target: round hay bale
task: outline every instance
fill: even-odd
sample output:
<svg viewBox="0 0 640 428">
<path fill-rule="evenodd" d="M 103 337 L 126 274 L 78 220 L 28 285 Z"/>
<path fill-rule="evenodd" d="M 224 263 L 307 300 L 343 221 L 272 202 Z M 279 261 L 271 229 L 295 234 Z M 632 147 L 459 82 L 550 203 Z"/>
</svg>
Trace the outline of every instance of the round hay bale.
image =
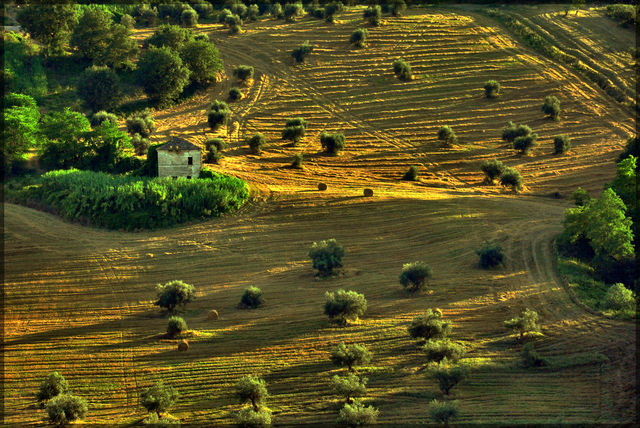
<svg viewBox="0 0 640 428">
<path fill-rule="evenodd" d="M 327 190 L 327 185 L 324 183 L 319 183 L 318 186 L 318 190 L 322 191 Z"/>
<path fill-rule="evenodd" d="M 189 344 L 186 340 L 182 340 L 182 341 L 178 343 L 178 351 L 182 351 L 180 352 L 187 351 L 189 348 Z"/>
<path fill-rule="evenodd" d="M 219 316 L 217 310 L 211 310 L 208 314 L 207 319 L 210 320 L 218 320 Z"/>
<path fill-rule="evenodd" d="M 364 191 L 364 196 L 367 197 L 372 197 L 373 195 L 373 190 L 368 188 L 365 188 Z"/>
</svg>

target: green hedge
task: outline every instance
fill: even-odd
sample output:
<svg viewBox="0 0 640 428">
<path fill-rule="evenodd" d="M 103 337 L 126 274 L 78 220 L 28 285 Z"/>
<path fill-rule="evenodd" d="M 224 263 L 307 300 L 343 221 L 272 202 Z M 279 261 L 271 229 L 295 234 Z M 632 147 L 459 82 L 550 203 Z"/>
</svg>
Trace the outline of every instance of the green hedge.
<svg viewBox="0 0 640 428">
<path fill-rule="evenodd" d="M 195 219 L 201 219 L 218 216 L 223 213 L 237 210 L 248 198 L 248 190 L 245 182 L 233 177 L 217 174 L 209 174 L 209 178 L 191 180 L 184 178 L 155 178 L 112 175 L 98 172 L 73 170 L 53 171 L 20 184 L 14 183 L 5 189 L 8 200 L 23 204 L 50 207 L 66 219 L 83 221 L 106 228 L 131 230 L 164 227 Z"/>
</svg>

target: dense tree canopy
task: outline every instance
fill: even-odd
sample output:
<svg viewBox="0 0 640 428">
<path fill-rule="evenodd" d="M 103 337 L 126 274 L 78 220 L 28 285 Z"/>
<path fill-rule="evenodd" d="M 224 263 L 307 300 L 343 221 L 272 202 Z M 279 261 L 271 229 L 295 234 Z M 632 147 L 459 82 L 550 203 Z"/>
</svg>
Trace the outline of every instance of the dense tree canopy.
<svg viewBox="0 0 640 428">
<path fill-rule="evenodd" d="M 141 57 L 138 63 L 138 80 L 147 95 L 151 101 L 158 104 L 162 104 L 176 99 L 182 92 L 184 88 L 188 83 L 191 72 L 183 62 L 177 53 L 166 47 L 158 48 L 154 47 L 150 47 Z"/>
<path fill-rule="evenodd" d="M 180 56 L 186 66 L 191 72 L 190 77 L 193 82 L 203 87 L 215 82 L 217 74 L 222 71 L 223 67 L 219 52 L 212 43 L 202 40 L 194 40 L 186 42 L 180 51 Z"/>
<path fill-rule="evenodd" d="M 77 92 L 79 96 L 94 113 L 101 110 L 111 110 L 116 107 L 120 99 L 121 94 L 119 78 L 116 73 L 107 67 L 98 67 L 94 66 L 85 70 L 78 83 Z"/>
<path fill-rule="evenodd" d="M 33 98 L 26 95 L 18 94 L 10 94 L 5 96 L 3 156 L 5 169 L 14 162 L 22 159 L 29 150 L 38 146 L 40 139 L 40 129 L 39 125 L 40 115 L 36 102 Z"/>
<path fill-rule="evenodd" d="M 64 46 L 69 39 L 78 19 L 75 5 L 71 3 L 67 3 L 47 4 L 44 2 L 24 6 L 18 11 L 17 19 L 19 23 L 30 35 L 34 39 L 42 43 L 45 47 L 45 52 L 50 55 L 62 52 Z"/>
</svg>

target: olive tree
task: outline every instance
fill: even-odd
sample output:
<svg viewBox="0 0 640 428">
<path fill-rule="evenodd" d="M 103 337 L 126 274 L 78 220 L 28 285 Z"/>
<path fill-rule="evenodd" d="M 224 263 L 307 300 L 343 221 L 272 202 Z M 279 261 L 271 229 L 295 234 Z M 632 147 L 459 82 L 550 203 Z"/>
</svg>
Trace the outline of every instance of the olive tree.
<svg viewBox="0 0 640 428">
<path fill-rule="evenodd" d="M 483 246 L 480 249 L 476 250 L 476 254 L 480 257 L 479 262 L 479 266 L 484 269 L 486 269 L 497 266 L 504 263 L 504 258 L 505 258 L 502 247 L 496 244 L 485 242 Z"/>
<path fill-rule="evenodd" d="M 17 16 L 17 20 L 21 27 L 35 40 L 41 43 L 45 46 L 45 55 L 61 53 L 66 43 L 69 39 L 78 20 L 77 13 L 77 9 L 73 3 L 61 3 L 49 4 L 43 2 L 24 5 L 18 10 Z"/>
<path fill-rule="evenodd" d="M 382 14 L 380 5 L 373 5 L 375 6 L 370 6 L 365 9 L 363 13 L 363 18 L 372 26 L 376 26 L 380 25 L 381 19 Z"/>
<path fill-rule="evenodd" d="M 150 413 L 155 412 L 159 418 L 164 413 L 168 411 L 175 403 L 179 397 L 179 394 L 176 389 L 169 385 L 165 385 L 162 381 L 158 381 L 153 385 L 142 392 L 140 396 L 140 402 L 142 405 Z"/>
<path fill-rule="evenodd" d="M 493 80 L 489 80 L 484 84 L 485 96 L 488 98 L 495 98 L 499 96 L 500 94 L 500 85 L 497 81 Z"/>
<path fill-rule="evenodd" d="M 180 56 L 184 64 L 190 71 L 190 79 L 198 85 L 202 87 L 206 87 L 215 81 L 218 73 L 223 70 L 223 66 L 218 49 L 210 42 L 203 40 L 192 40 L 185 43 L 180 50 Z"/>
<path fill-rule="evenodd" d="M 309 45 L 309 41 L 307 39 L 302 45 L 297 48 L 296 48 L 291 52 L 291 56 L 294 58 L 297 63 L 299 63 L 303 62 L 308 55 L 313 51 L 313 47 Z"/>
<path fill-rule="evenodd" d="M 442 365 L 444 366 L 439 366 L 432 370 L 432 376 L 438 383 L 440 389 L 445 395 L 449 395 L 450 391 L 454 387 L 468 376 L 468 370 L 462 366 L 456 366 Z"/>
<path fill-rule="evenodd" d="M 399 279 L 400 283 L 407 292 L 414 293 L 423 290 L 426 284 L 427 279 L 433 275 L 431 269 L 425 262 L 417 261 L 416 262 L 404 264 Z"/>
<path fill-rule="evenodd" d="M 355 30 L 354 30 L 349 39 L 350 43 L 357 47 L 358 48 L 362 48 L 366 46 L 366 41 L 369 34 L 367 29 L 363 28 L 359 28 Z"/>
<path fill-rule="evenodd" d="M 341 367 L 345 367 L 345 365 L 350 372 L 354 371 L 354 366 L 366 364 L 371 361 L 372 355 L 364 345 L 356 344 L 346 345 L 341 341 L 338 345 L 331 349 L 330 354 L 330 358 L 334 365 Z"/>
<path fill-rule="evenodd" d="M 324 313 L 333 321 L 340 325 L 345 326 L 350 321 L 355 321 L 366 312 L 367 306 L 367 302 L 364 295 L 351 290 L 347 291 L 340 289 L 333 292 L 325 292 L 325 298 Z"/>
<path fill-rule="evenodd" d="M 178 306 L 183 306 L 192 301 L 195 297 L 195 290 L 193 285 L 185 283 L 179 280 L 175 280 L 162 284 L 157 284 L 156 289 L 158 299 L 154 304 L 166 309 L 171 312 Z"/>
<path fill-rule="evenodd" d="M 335 21 L 335 15 L 344 11 L 344 4 L 339 1 L 333 1 L 325 6 L 324 11 L 324 17 L 327 22 L 332 23 Z"/>
<path fill-rule="evenodd" d="M 344 247 L 334 239 L 331 239 L 318 242 L 313 242 L 309 252 L 309 256 L 312 260 L 313 268 L 318 270 L 318 275 L 323 276 L 331 275 L 334 269 L 343 266 L 342 262 L 345 252 Z"/>
<path fill-rule="evenodd" d="M 510 187 L 515 192 L 520 191 L 522 188 L 523 181 L 522 177 L 518 171 L 512 168 L 505 168 L 505 169 L 500 179 L 500 184 L 505 187 Z"/>
<path fill-rule="evenodd" d="M 248 144 L 252 153 L 256 154 L 260 154 L 263 148 L 266 144 L 266 140 L 265 136 L 261 133 L 256 133 L 248 140 Z"/>
<path fill-rule="evenodd" d="M 537 312 L 527 308 L 522 312 L 520 316 L 515 317 L 508 320 L 504 321 L 504 326 L 508 329 L 510 329 L 518 333 L 521 340 L 523 339 L 525 333 L 536 332 L 540 330 Z"/>
<path fill-rule="evenodd" d="M 94 67 L 85 70 L 78 83 L 77 91 L 78 95 L 93 112 L 101 110 L 111 110 L 117 106 L 121 96 L 120 81 L 116 73 L 107 67 Z"/>
<path fill-rule="evenodd" d="M 568 152 L 571 148 L 571 141 L 569 136 L 565 134 L 561 135 L 555 136 L 553 141 L 554 147 L 554 154 L 562 154 Z"/>
<path fill-rule="evenodd" d="M 506 126 L 502 130 L 502 139 L 509 143 L 513 143 L 516 138 L 524 136 L 530 135 L 532 132 L 531 128 L 526 125 L 520 125 L 516 126 L 512 121 L 509 121 Z"/>
<path fill-rule="evenodd" d="M 493 160 L 485 160 L 481 165 L 481 169 L 485 175 L 485 183 L 490 184 L 494 184 L 496 179 L 500 177 L 505 170 L 505 166 L 500 160 L 495 159 Z"/>
<path fill-rule="evenodd" d="M 520 136 L 515 139 L 513 145 L 514 149 L 519 150 L 521 154 L 529 154 L 532 149 L 537 145 L 537 139 L 538 135 L 535 133 L 524 136 Z"/>
<path fill-rule="evenodd" d="M 137 71 L 138 77 L 138 81 L 149 98 L 153 102 L 161 105 L 176 99 L 182 92 L 184 88 L 189 82 L 190 71 L 176 52 L 167 47 L 150 47 L 140 58 Z"/>
<path fill-rule="evenodd" d="M 428 362 L 435 362 L 439 365 L 445 359 L 451 363 L 455 363 L 464 355 L 465 351 L 464 347 L 460 344 L 447 339 L 439 339 L 437 340 L 430 340 L 426 342 L 422 349 Z"/>
<path fill-rule="evenodd" d="M 372 406 L 366 406 L 362 403 L 354 399 L 353 403 L 346 403 L 340 411 L 339 414 L 338 423 L 354 427 L 359 426 L 376 424 L 379 413 L 379 410 Z"/>
<path fill-rule="evenodd" d="M 85 417 L 88 410 L 88 405 L 86 400 L 80 397 L 68 394 L 60 394 L 49 400 L 45 406 L 50 422 L 57 425 L 62 426 L 74 421 L 82 419 Z"/>
<path fill-rule="evenodd" d="M 185 321 L 182 317 L 173 316 L 169 318 L 167 326 L 167 336 L 171 338 L 175 337 L 186 331 L 188 327 Z"/>
<path fill-rule="evenodd" d="M 438 140 L 441 141 L 444 146 L 448 147 L 457 142 L 457 137 L 451 127 L 445 125 L 440 128 L 437 135 Z"/>
<path fill-rule="evenodd" d="M 393 63 L 393 67 L 394 73 L 399 80 L 407 81 L 412 79 L 412 75 L 411 66 L 406 62 L 402 59 L 396 59 Z"/>
<path fill-rule="evenodd" d="M 405 173 L 402 178 L 403 180 L 412 181 L 416 181 L 418 176 L 418 166 L 413 165 L 409 167 L 409 168 Z"/>
<path fill-rule="evenodd" d="M 243 376 L 235 385 L 235 394 L 241 404 L 250 402 L 255 412 L 259 411 L 260 407 L 269 395 L 266 386 L 266 382 L 261 378 L 253 376 Z"/>
<path fill-rule="evenodd" d="M 43 402 L 61 394 L 67 394 L 69 391 L 69 386 L 67 381 L 60 373 L 56 372 L 52 372 L 45 379 L 41 385 L 36 397 L 39 402 Z"/>
<path fill-rule="evenodd" d="M 153 118 L 151 109 L 145 109 L 134 114 L 126 119 L 126 123 L 127 131 L 132 135 L 138 134 L 142 137 L 147 138 L 156 130 L 155 121 Z"/>
<path fill-rule="evenodd" d="M 231 111 L 228 106 L 225 102 L 217 100 L 213 102 L 207 115 L 208 119 L 208 123 L 211 129 L 215 131 L 222 126 L 226 125 L 231 115 Z"/>
<path fill-rule="evenodd" d="M 545 99 L 541 109 L 545 114 L 557 122 L 559 120 L 560 112 L 561 112 L 560 101 L 554 96 L 547 96 Z"/>
<path fill-rule="evenodd" d="M 286 3 L 283 13 L 285 20 L 290 21 L 294 21 L 298 17 L 304 16 L 304 9 L 302 3 L 298 2 L 299 3 Z"/>
<path fill-rule="evenodd" d="M 240 306 L 244 308 L 250 308 L 254 309 L 259 307 L 264 303 L 263 294 L 262 290 L 259 287 L 251 286 L 245 290 L 241 298 Z"/>
<path fill-rule="evenodd" d="M 185 44 L 194 40 L 194 35 L 192 30 L 180 27 L 176 25 L 165 24 L 160 26 L 150 37 L 145 40 L 144 45 L 146 47 L 154 46 L 158 48 L 167 47 L 178 53 L 185 45 Z"/>
<path fill-rule="evenodd" d="M 345 376 L 334 375 L 331 380 L 331 385 L 336 395 L 344 397 L 347 403 L 351 403 L 354 398 L 362 396 L 366 394 L 366 385 L 369 379 L 365 377 L 361 378 L 353 373 L 349 373 Z"/>
<path fill-rule="evenodd" d="M 428 309 L 425 313 L 414 318 L 408 328 L 409 335 L 413 338 L 424 340 L 437 339 L 441 339 L 447 337 L 451 331 L 451 323 L 442 320 L 442 312 L 438 309 Z"/>
<path fill-rule="evenodd" d="M 345 148 L 345 138 L 344 134 L 340 133 L 333 133 L 333 134 L 323 131 L 320 135 L 320 139 L 321 145 L 326 153 L 334 155 Z"/>
<path fill-rule="evenodd" d="M 434 399 L 430 403 L 428 408 L 430 417 L 434 422 L 439 423 L 443 423 L 447 427 L 449 422 L 459 417 L 459 409 L 458 405 L 457 400 L 451 401 L 445 401 L 441 402 Z"/>
<path fill-rule="evenodd" d="M 238 65 L 233 71 L 233 75 L 239 80 L 243 82 L 245 82 L 253 78 L 254 72 L 254 67 L 246 65 Z"/>
<path fill-rule="evenodd" d="M 284 140 L 288 140 L 292 141 L 292 144 L 295 145 L 306 135 L 306 130 L 307 122 L 302 117 L 288 119 L 282 132 L 282 137 Z"/>
</svg>

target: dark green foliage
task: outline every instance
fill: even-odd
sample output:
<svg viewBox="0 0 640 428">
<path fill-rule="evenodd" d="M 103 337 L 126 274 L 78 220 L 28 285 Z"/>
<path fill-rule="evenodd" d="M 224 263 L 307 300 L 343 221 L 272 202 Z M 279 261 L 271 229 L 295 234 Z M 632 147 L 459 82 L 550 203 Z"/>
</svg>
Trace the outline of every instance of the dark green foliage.
<svg viewBox="0 0 640 428">
<path fill-rule="evenodd" d="M 174 51 L 179 52 L 185 45 L 185 44 L 194 40 L 194 36 L 192 30 L 180 27 L 175 25 L 166 24 L 160 26 L 144 43 L 145 47 L 149 47 L 153 46 L 158 48 L 165 47 L 171 48 Z"/>
<path fill-rule="evenodd" d="M 20 25 L 31 37 L 44 45 L 46 53 L 49 55 L 62 52 L 65 44 L 69 40 L 71 33 L 77 22 L 77 11 L 75 7 L 72 3 L 49 4 L 32 4 L 21 7 L 17 15 L 17 20 Z"/>
<path fill-rule="evenodd" d="M 628 289 L 621 283 L 616 283 L 609 288 L 601 305 L 605 308 L 617 311 L 634 309 L 636 304 L 632 290 Z"/>
<path fill-rule="evenodd" d="M 334 375 L 331 380 L 331 385 L 335 394 L 345 398 L 347 403 L 351 403 L 353 398 L 362 396 L 366 394 L 366 385 L 369 380 L 365 377 L 361 378 L 353 373 L 349 373 L 345 376 Z"/>
<path fill-rule="evenodd" d="M 428 407 L 430 417 L 434 422 L 439 423 L 443 423 L 446 427 L 449 422 L 454 420 L 459 417 L 459 409 L 458 405 L 457 400 L 451 401 L 446 401 L 440 402 L 434 399 L 429 405 L 429 409 Z"/>
<path fill-rule="evenodd" d="M 207 163 L 218 163 L 222 156 L 219 150 L 214 146 L 211 146 L 207 148 L 207 149 L 204 156 L 204 162 Z M 203 178 L 201 173 L 201 178 Z"/>
<path fill-rule="evenodd" d="M 152 425 L 156 427 L 161 427 L 175 425 L 180 425 L 180 420 L 168 416 L 160 417 L 155 413 L 151 413 L 141 421 L 143 425 Z"/>
<path fill-rule="evenodd" d="M 393 0 L 392 2 L 390 11 L 393 16 L 400 16 L 405 12 L 407 7 L 405 1 L 403 0 Z"/>
<path fill-rule="evenodd" d="M 346 345 L 342 342 L 330 350 L 330 358 L 334 365 L 341 367 L 346 366 L 349 371 L 353 371 L 354 366 L 363 365 L 369 363 L 371 360 L 371 354 L 364 345 L 356 344 Z"/>
<path fill-rule="evenodd" d="M 538 321 L 538 316 L 537 312 L 527 308 L 521 314 L 521 315 L 508 320 L 504 321 L 504 326 L 507 328 L 519 333 L 520 339 L 522 339 L 525 333 L 534 332 L 540 331 L 540 327 Z"/>
<path fill-rule="evenodd" d="M 524 136 L 520 136 L 515 139 L 513 145 L 514 149 L 519 150 L 523 154 L 529 154 L 532 149 L 537 145 L 537 139 L 538 135 L 534 133 Z"/>
<path fill-rule="evenodd" d="M 223 70 L 223 67 L 219 52 L 212 43 L 204 40 L 194 40 L 186 42 L 180 50 L 180 56 L 184 64 L 190 71 L 190 79 L 198 85 L 202 87 L 206 87 L 215 81 L 218 73 Z"/>
<path fill-rule="evenodd" d="M 163 284 L 157 284 L 156 289 L 158 299 L 154 304 L 166 309 L 171 312 L 178 306 L 183 306 L 190 302 L 195 298 L 195 289 L 193 285 L 184 282 L 180 280 L 174 280 Z"/>
<path fill-rule="evenodd" d="M 324 131 L 320 135 L 320 139 L 321 145 L 326 153 L 334 155 L 345 148 L 345 135 L 341 133 L 337 133 L 331 134 Z"/>
<path fill-rule="evenodd" d="M 640 155 L 640 146 L 639 139 L 636 135 L 635 137 L 630 137 L 627 141 L 625 149 L 618 159 L 619 162 L 630 156 L 635 156 L 637 159 Z"/>
<path fill-rule="evenodd" d="M 341 245 L 334 239 L 320 241 L 319 243 L 315 242 L 312 245 L 309 252 L 309 256 L 312 260 L 313 264 L 313 268 L 318 270 L 318 274 L 322 276 L 327 276 L 331 274 L 335 268 L 343 267 L 342 260 L 345 254 L 344 247 Z"/>
<path fill-rule="evenodd" d="M 150 145 L 149 139 L 144 137 L 137 133 L 135 133 L 131 138 L 131 142 L 134 148 L 135 155 L 141 156 L 147 153 L 147 151 Z"/>
<path fill-rule="evenodd" d="M 624 27 L 634 27 L 637 23 L 637 10 L 635 5 L 629 4 L 614 4 L 606 6 L 606 15 L 617 21 Z"/>
<path fill-rule="evenodd" d="M 253 408 L 256 413 L 269 395 L 266 387 L 266 383 L 263 379 L 253 376 L 243 376 L 235 385 L 235 394 L 241 404 L 250 402 Z"/>
<path fill-rule="evenodd" d="M 533 343 L 529 342 L 524 345 L 521 354 L 521 359 L 523 367 L 541 367 L 548 366 L 549 362 L 544 358 L 539 355 L 535 349 Z"/>
<path fill-rule="evenodd" d="M 555 137 L 553 142 L 554 146 L 554 154 L 562 154 L 568 152 L 571 148 L 571 143 L 569 135 L 560 135 Z"/>
<path fill-rule="evenodd" d="M 631 155 L 618 162 L 616 177 L 609 186 L 622 200 L 626 208 L 626 216 L 631 219 L 631 226 L 634 236 L 638 238 L 638 225 L 639 221 L 638 214 L 638 204 L 637 202 L 638 188 L 636 168 L 637 164 L 637 156 Z"/>
<path fill-rule="evenodd" d="M 432 276 L 431 268 L 425 263 L 421 261 L 416 261 L 416 262 L 404 264 L 399 279 L 400 283 L 407 292 L 414 293 L 422 290 L 425 288 L 427 279 Z"/>
<path fill-rule="evenodd" d="M 495 98 L 499 96 L 500 94 L 500 85 L 497 81 L 493 80 L 490 80 L 486 82 L 484 86 L 485 94 L 487 98 Z"/>
<path fill-rule="evenodd" d="M 146 389 L 141 393 L 140 400 L 140 404 L 146 408 L 149 413 L 154 412 L 160 417 L 164 413 L 168 411 L 175 403 L 179 397 L 179 393 L 171 385 L 165 385 L 162 381 L 158 381 L 152 386 Z"/>
<path fill-rule="evenodd" d="M 69 388 L 68 383 L 64 377 L 57 372 L 51 372 L 47 377 L 42 383 L 38 392 L 36 396 L 38 401 L 41 402 L 46 401 L 61 394 L 66 394 L 69 392 Z"/>
<path fill-rule="evenodd" d="M 379 413 L 379 410 L 372 406 L 367 406 L 355 399 L 352 403 L 346 403 L 340 411 L 339 414 L 338 423 L 353 427 L 367 425 L 372 425 L 376 424 Z"/>
<path fill-rule="evenodd" d="M 437 136 L 438 140 L 442 142 L 443 145 L 448 147 L 457 142 L 457 137 L 452 129 L 447 125 L 440 127 Z"/>
<path fill-rule="evenodd" d="M 256 4 L 250 4 L 247 10 L 246 18 L 250 21 L 256 21 L 260 13 L 260 9 L 258 5 Z"/>
<path fill-rule="evenodd" d="M 333 1 L 325 6 L 324 13 L 324 17 L 327 22 L 332 23 L 335 21 L 335 14 L 340 13 L 344 11 L 344 4 L 339 1 Z"/>
<path fill-rule="evenodd" d="M 509 143 L 513 143 L 516 138 L 524 136 L 530 135 L 532 132 L 531 128 L 526 125 L 520 125 L 516 126 L 511 120 L 502 130 L 502 139 Z"/>
<path fill-rule="evenodd" d="M 205 33 L 199 33 L 194 36 L 194 40 L 199 41 L 211 42 L 209 36 Z"/>
<path fill-rule="evenodd" d="M 282 132 L 282 138 L 286 140 L 291 140 L 294 145 L 298 143 L 306 134 L 306 129 L 307 123 L 302 117 L 288 119 Z"/>
<path fill-rule="evenodd" d="M 49 115 L 43 116 L 40 126 L 41 134 L 44 140 L 39 148 L 39 153 L 41 166 L 47 169 L 51 169 L 68 168 L 78 166 L 86 167 L 87 149 L 85 142 L 84 135 L 91 131 L 90 123 L 85 116 L 77 112 L 71 112 L 68 108 L 61 112 L 55 112 Z"/>
<path fill-rule="evenodd" d="M 232 16 L 233 14 L 230 9 L 226 8 L 223 8 L 218 15 L 218 19 L 217 17 L 219 23 L 224 24 L 226 23 L 227 17 Z"/>
<path fill-rule="evenodd" d="M 313 47 L 309 45 L 309 41 L 307 39 L 302 45 L 297 48 L 296 48 L 291 52 L 291 56 L 294 58 L 297 63 L 299 63 L 303 62 L 308 55 L 313 51 Z"/>
<path fill-rule="evenodd" d="M 271 6 L 270 13 L 272 17 L 276 19 L 280 19 L 284 18 L 284 15 L 282 6 L 280 3 L 276 2 Z"/>
<path fill-rule="evenodd" d="M 128 14 L 124 14 L 120 19 L 120 24 L 124 26 L 126 28 L 130 30 L 134 28 L 135 23 L 135 19 L 130 15 Z"/>
<path fill-rule="evenodd" d="M 243 22 L 242 18 L 238 15 L 236 14 L 232 14 L 230 15 L 226 15 L 224 21 L 225 25 L 229 28 L 229 31 L 233 34 L 241 33 Z"/>
<path fill-rule="evenodd" d="M 54 396 L 45 406 L 50 423 L 62 426 L 77 420 L 82 419 L 86 416 L 88 409 L 88 405 L 86 400 L 77 396 L 65 394 Z"/>
<path fill-rule="evenodd" d="M 235 87 L 230 89 L 228 98 L 229 98 L 230 101 L 235 101 L 240 100 L 243 96 L 243 95 L 240 89 Z"/>
<path fill-rule="evenodd" d="M 514 192 L 520 191 L 522 188 L 523 181 L 521 176 L 519 172 L 512 168 L 506 167 L 500 179 L 500 184 L 505 187 L 511 187 Z"/>
<path fill-rule="evenodd" d="M 369 34 L 367 29 L 363 28 L 359 28 L 355 30 L 354 31 L 350 37 L 350 43 L 354 45 L 359 48 L 363 48 L 366 44 L 366 40 Z"/>
<path fill-rule="evenodd" d="M 371 26 L 376 26 L 380 25 L 381 19 L 381 8 L 378 4 L 373 6 L 368 6 L 363 13 L 364 18 Z"/>
<path fill-rule="evenodd" d="M 195 11 L 189 4 L 180 2 L 167 2 L 158 4 L 158 15 L 161 20 L 165 22 L 169 22 L 173 24 L 178 24 L 183 23 L 183 13 L 186 11 Z M 196 14 L 196 20 L 197 18 L 197 12 Z"/>
<path fill-rule="evenodd" d="M 246 308 L 250 308 L 254 309 L 262 305 L 264 302 L 262 295 L 263 294 L 260 288 L 252 286 L 245 290 L 241 298 L 241 302 L 240 303 L 242 307 Z"/>
<path fill-rule="evenodd" d="M 271 412 L 268 408 L 264 407 L 259 408 L 257 411 L 251 407 L 245 407 L 235 414 L 234 417 L 237 425 L 241 427 L 248 428 L 267 427 L 271 425 Z"/>
<path fill-rule="evenodd" d="M 151 102 L 161 105 L 176 99 L 182 93 L 183 89 L 189 82 L 190 71 L 184 63 L 178 54 L 167 47 L 156 48 L 151 46 L 141 57 L 138 63 L 138 81 L 149 98 Z"/>
<path fill-rule="evenodd" d="M 40 114 L 37 105 L 34 99 L 27 95 L 15 94 L 8 94 L 4 100 L 5 105 L 3 113 L 4 117 L 3 140 L 3 157 L 5 172 L 9 170 L 9 165 L 22 161 L 30 149 L 37 147 L 40 141 L 40 124 L 39 126 Z"/>
<path fill-rule="evenodd" d="M 344 326 L 350 321 L 355 321 L 366 312 L 367 306 L 367 302 L 363 294 L 358 293 L 354 291 L 345 291 L 340 289 L 334 292 L 325 292 L 325 298 L 324 313 L 333 321 L 340 325 Z"/>
<path fill-rule="evenodd" d="M 323 8 L 315 1 L 315 2 L 308 6 L 307 8 L 309 15 L 315 18 L 320 19 L 324 19 L 325 15 L 325 9 Z"/>
<path fill-rule="evenodd" d="M 99 126 L 104 122 L 109 121 L 117 125 L 118 118 L 115 114 L 104 111 L 98 111 L 91 116 L 90 123 L 92 128 L 95 128 Z"/>
<path fill-rule="evenodd" d="M 418 176 L 418 166 L 413 165 L 415 166 L 410 166 L 408 170 L 405 173 L 402 178 L 403 180 L 412 181 L 416 181 Z"/>
<path fill-rule="evenodd" d="M 246 65 L 238 65 L 233 71 L 233 75 L 239 80 L 243 82 L 245 82 L 248 80 L 253 78 L 254 72 L 254 67 Z"/>
<path fill-rule="evenodd" d="M 459 366 L 445 366 L 436 367 L 432 372 L 433 377 L 438 383 L 440 389 L 444 394 L 449 395 L 451 389 L 467 377 L 468 373 L 465 367 Z"/>
<path fill-rule="evenodd" d="M 297 153 L 299 154 L 294 155 L 293 161 L 292 161 L 291 165 L 293 168 L 300 169 L 303 167 L 303 159 L 304 161 L 303 154 L 301 153 Z"/>
<path fill-rule="evenodd" d="M 438 309 L 428 309 L 425 313 L 414 318 L 408 328 L 409 335 L 413 338 L 424 340 L 439 339 L 447 337 L 451 331 L 451 327 L 450 323 L 442 320 L 442 312 Z"/>
<path fill-rule="evenodd" d="M 47 93 L 47 77 L 42 62 L 41 56 L 37 54 L 34 43 L 30 40 L 14 32 L 3 32 L 3 76 L 5 92 L 13 92 L 27 95 L 35 97 L 42 96 Z"/>
<path fill-rule="evenodd" d="M 585 190 L 580 187 L 577 188 L 572 194 L 572 199 L 573 199 L 576 206 L 583 206 L 587 204 L 592 199 L 589 193 Z"/>
<path fill-rule="evenodd" d="M 266 144 L 266 140 L 265 136 L 261 133 L 257 133 L 251 137 L 248 141 L 248 144 L 252 153 L 256 154 L 260 154 L 262 150 L 262 149 Z"/>
<path fill-rule="evenodd" d="M 296 17 L 300 17 L 304 15 L 304 9 L 302 3 L 287 3 L 284 8 L 283 14 L 284 18 L 288 21 L 294 21 Z"/>
<path fill-rule="evenodd" d="M 144 167 L 145 161 L 137 157 L 133 156 L 127 156 L 122 158 L 117 161 L 114 167 L 114 173 L 119 174 L 125 174 L 129 173 L 136 174 L 140 169 Z"/>
<path fill-rule="evenodd" d="M 231 115 L 231 111 L 228 106 L 225 102 L 216 100 L 212 104 L 210 109 L 208 113 L 208 123 L 211 129 L 215 131 L 221 126 L 226 125 Z"/>
<path fill-rule="evenodd" d="M 490 268 L 495 267 L 501 264 L 504 265 L 504 258 L 505 258 L 502 247 L 496 244 L 485 242 L 481 249 L 476 250 L 476 254 L 480 257 L 479 262 L 479 267 L 486 269 Z"/>
<path fill-rule="evenodd" d="M 140 134 L 142 137 L 147 138 L 156 130 L 155 123 L 150 109 L 146 109 L 141 111 L 126 119 L 126 123 L 127 131 L 132 135 L 136 134 Z"/>
<path fill-rule="evenodd" d="M 457 362 L 465 353 L 464 347 L 460 344 L 453 342 L 448 339 L 440 339 L 438 340 L 428 340 L 422 348 L 422 350 L 425 354 L 427 362 L 435 362 L 439 364 L 445 359 L 450 362 L 453 363 Z"/>
<path fill-rule="evenodd" d="M 86 69 L 78 84 L 77 92 L 79 96 L 91 110 L 95 112 L 101 110 L 110 110 L 116 107 L 120 99 L 121 93 L 119 79 L 115 72 L 107 67 L 94 67 Z"/>
<path fill-rule="evenodd" d="M 559 120 L 560 111 L 561 111 L 560 105 L 560 101 L 554 96 L 547 96 L 544 101 L 543 105 L 541 109 L 544 113 L 555 120 Z"/>
<path fill-rule="evenodd" d="M 186 9 L 182 11 L 180 21 L 183 26 L 188 27 L 193 27 L 197 25 L 198 21 L 198 13 L 193 9 Z"/>
<path fill-rule="evenodd" d="M 141 4 L 134 10 L 133 16 L 138 24 L 142 27 L 151 27 L 155 25 L 158 19 L 158 13 L 156 7 L 152 8 L 145 4 Z"/>
<path fill-rule="evenodd" d="M 485 175 L 485 182 L 488 184 L 494 184 L 496 179 L 500 177 L 505 169 L 505 165 L 500 161 L 496 159 L 492 160 L 488 160 L 484 161 L 481 165 L 481 169 Z"/>
<path fill-rule="evenodd" d="M 167 328 L 167 335 L 172 338 L 177 336 L 186 331 L 188 327 L 186 323 L 182 317 L 175 316 L 171 316 L 168 321 Z"/>
<path fill-rule="evenodd" d="M 408 81 L 412 79 L 412 74 L 411 67 L 408 63 L 401 59 L 398 59 L 393 62 L 393 67 L 394 73 L 399 80 Z"/>
<path fill-rule="evenodd" d="M 214 138 L 206 141 L 205 144 L 206 149 L 208 149 L 211 147 L 215 147 L 217 151 L 221 152 L 222 151 L 227 147 L 226 143 L 223 139 L 219 138 Z"/>
</svg>

